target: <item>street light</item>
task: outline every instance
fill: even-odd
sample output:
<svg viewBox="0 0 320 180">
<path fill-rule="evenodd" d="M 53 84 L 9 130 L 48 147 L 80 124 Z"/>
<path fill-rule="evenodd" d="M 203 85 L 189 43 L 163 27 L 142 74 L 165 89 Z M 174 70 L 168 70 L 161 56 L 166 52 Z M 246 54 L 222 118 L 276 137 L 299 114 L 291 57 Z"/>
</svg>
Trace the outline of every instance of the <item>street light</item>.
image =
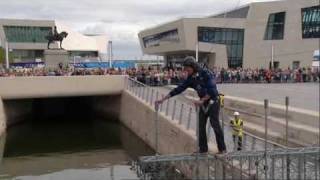
<svg viewBox="0 0 320 180">
<path fill-rule="evenodd" d="M 6 58 L 6 69 L 9 69 L 9 44 L 7 40 L 5 42 Z"/>
</svg>

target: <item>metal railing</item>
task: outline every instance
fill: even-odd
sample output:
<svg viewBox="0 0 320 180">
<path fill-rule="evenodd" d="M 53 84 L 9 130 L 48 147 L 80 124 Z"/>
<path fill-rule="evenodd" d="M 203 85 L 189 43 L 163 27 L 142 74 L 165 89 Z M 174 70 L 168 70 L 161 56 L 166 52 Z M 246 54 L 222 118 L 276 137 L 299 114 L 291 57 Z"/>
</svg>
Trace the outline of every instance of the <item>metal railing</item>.
<svg viewBox="0 0 320 180">
<path fill-rule="evenodd" d="M 320 147 L 316 148 L 305 148 L 279 149 L 267 151 L 246 151 L 229 153 L 224 155 L 218 156 L 208 154 L 199 156 L 187 154 L 181 155 L 146 156 L 141 158 L 133 164 L 133 169 L 137 171 L 138 176 L 142 179 L 273 179 L 296 179 L 298 180 L 303 179 L 307 180 L 312 179 L 319 179 L 320 175 L 319 165 L 320 153 Z M 200 166 L 200 171 L 196 172 L 196 166 Z"/>
<path fill-rule="evenodd" d="M 172 98 L 163 103 L 159 108 L 159 112 L 166 116 L 173 121 L 177 121 L 179 124 L 184 126 L 187 130 L 191 130 L 196 132 L 196 122 L 197 115 L 195 107 L 183 101 L 178 98 Z M 161 92 L 159 89 L 152 87 L 146 85 L 133 79 L 129 78 L 126 87 L 127 90 L 137 97 L 138 97 L 143 101 L 154 107 L 155 107 L 155 101 L 162 96 L 166 95 L 165 92 Z M 265 143 L 265 139 L 244 131 L 243 140 L 242 150 L 263 150 Z M 225 113 L 223 113 L 224 109 L 223 106 L 220 110 L 220 119 L 223 128 L 225 140 L 228 151 L 232 151 L 236 150 L 237 141 L 234 142 L 232 138 L 232 129 L 229 124 L 229 119 L 227 119 Z M 267 143 L 268 149 L 285 148 L 285 146 L 268 140 Z M 209 140 L 215 141 L 215 137 L 209 122 L 207 125 L 207 136 Z"/>
<path fill-rule="evenodd" d="M 141 179 L 222 179 L 320 179 L 320 147 L 292 148 L 287 148 L 284 146 L 268 140 L 268 102 L 266 99 L 265 104 L 265 137 L 261 138 L 246 132 L 244 134 L 243 143 L 243 147 L 241 151 L 236 151 L 235 144 L 232 139 L 232 131 L 228 123 L 225 123 L 224 116 L 220 117 L 223 124 L 226 143 L 229 153 L 218 156 L 208 154 L 206 155 L 193 154 L 177 155 L 162 155 L 156 154 L 156 156 L 142 157 L 138 161 L 134 162 L 133 167 L 137 172 Z M 175 121 L 189 130 L 193 130 L 196 136 L 196 121 L 197 115 L 193 106 L 177 98 L 173 98 L 158 107 L 157 112 L 167 116 L 169 120 Z M 153 106 L 159 97 L 165 94 L 159 90 L 145 85 L 132 79 L 128 79 L 126 89 L 141 100 Z M 208 127 L 208 137 L 214 139 L 214 133 L 210 133 L 210 127 Z M 155 131 L 157 136 L 156 131 L 158 127 L 155 124 Z M 158 141 L 156 135 L 155 143 Z M 288 108 L 285 113 L 288 114 Z M 224 108 L 221 108 L 222 113 Z"/>
</svg>

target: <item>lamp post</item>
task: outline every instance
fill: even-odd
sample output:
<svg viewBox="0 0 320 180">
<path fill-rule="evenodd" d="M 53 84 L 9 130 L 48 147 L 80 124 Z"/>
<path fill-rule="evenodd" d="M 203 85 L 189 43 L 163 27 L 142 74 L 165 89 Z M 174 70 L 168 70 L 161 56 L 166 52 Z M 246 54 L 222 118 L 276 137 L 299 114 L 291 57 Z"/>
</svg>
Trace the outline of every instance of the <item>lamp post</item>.
<svg viewBox="0 0 320 180">
<path fill-rule="evenodd" d="M 274 44 L 272 44 L 271 47 L 271 70 L 275 69 L 274 68 Z"/>
<path fill-rule="evenodd" d="M 9 64 L 9 44 L 7 40 L 5 42 L 6 59 L 6 69 L 9 69 L 10 65 Z"/>
<path fill-rule="evenodd" d="M 112 41 L 108 41 L 108 56 L 109 64 L 109 68 L 113 67 L 112 66 L 113 53 L 112 50 L 113 52 L 112 45 Z"/>
</svg>

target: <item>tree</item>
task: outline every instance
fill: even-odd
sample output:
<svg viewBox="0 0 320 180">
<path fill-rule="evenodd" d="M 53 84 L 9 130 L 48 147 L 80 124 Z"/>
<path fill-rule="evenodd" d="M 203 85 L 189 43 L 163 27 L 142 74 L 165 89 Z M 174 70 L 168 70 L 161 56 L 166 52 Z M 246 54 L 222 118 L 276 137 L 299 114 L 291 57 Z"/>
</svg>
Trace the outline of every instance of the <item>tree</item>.
<svg viewBox="0 0 320 180">
<path fill-rule="evenodd" d="M 6 60 L 6 52 L 4 48 L 0 47 L 0 64 L 5 64 Z M 12 52 L 9 52 L 9 62 L 12 63 L 13 61 L 13 56 Z"/>
</svg>

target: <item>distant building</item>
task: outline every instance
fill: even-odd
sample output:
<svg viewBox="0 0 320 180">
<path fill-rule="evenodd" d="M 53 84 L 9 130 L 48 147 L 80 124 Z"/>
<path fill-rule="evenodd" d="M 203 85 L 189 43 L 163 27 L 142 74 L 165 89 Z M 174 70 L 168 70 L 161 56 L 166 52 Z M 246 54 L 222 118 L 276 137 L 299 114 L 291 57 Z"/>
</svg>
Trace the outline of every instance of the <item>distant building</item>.
<svg viewBox="0 0 320 180">
<path fill-rule="evenodd" d="M 64 49 L 68 51 L 70 60 L 73 60 L 74 58 L 81 59 L 106 60 L 107 47 L 108 41 L 106 35 L 85 35 L 75 31 L 64 25 L 58 22 L 51 20 L 37 20 L 15 19 L 0 19 L 0 44 L 4 49 L 6 41 L 8 42 L 10 51 L 15 63 L 24 62 L 44 61 L 44 50 L 47 49 L 47 41 L 44 37 L 49 34 L 49 31 L 53 31 L 54 26 L 58 27 L 57 28 L 58 32 L 64 31 L 68 32 L 68 37 L 64 40 L 62 45 Z M 51 44 L 50 48 L 58 48 L 58 43 L 54 43 L 56 44 Z"/>
<path fill-rule="evenodd" d="M 310 67 L 312 63 L 314 50 L 319 49 L 320 27 L 320 11 L 319 0 L 286 0 L 282 1 L 262 2 L 256 2 L 234 10 L 208 17 L 202 18 L 184 18 L 148 29 L 144 30 L 138 34 L 143 54 L 164 56 L 165 61 L 167 66 L 179 66 L 186 56 L 195 56 L 196 43 L 199 43 L 199 61 L 205 63 L 209 66 L 238 68 L 236 67 L 253 68 L 261 68 L 278 67 L 283 68 Z"/>
</svg>

